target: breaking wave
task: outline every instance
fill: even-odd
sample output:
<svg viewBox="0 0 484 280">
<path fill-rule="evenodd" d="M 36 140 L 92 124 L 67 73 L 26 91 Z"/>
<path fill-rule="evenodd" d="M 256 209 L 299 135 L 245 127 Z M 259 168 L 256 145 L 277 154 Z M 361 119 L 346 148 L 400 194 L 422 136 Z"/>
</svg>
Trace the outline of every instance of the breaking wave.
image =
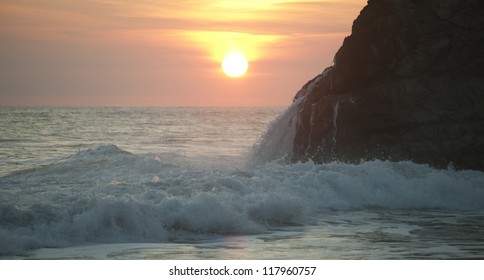
<svg viewBox="0 0 484 280">
<path fill-rule="evenodd" d="M 375 208 L 392 209 L 417 209 L 424 208 L 458 210 L 484 210 L 484 173 L 476 171 L 437 170 L 428 166 L 409 162 L 370 161 L 354 165 L 336 162 L 319 165 L 310 163 L 283 164 L 272 162 L 236 169 L 232 168 L 202 169 L 193 164 L 193 160 L 183 155 L 170 153 L 158 154 L 132 154 L 113 145 L 106 145 L 85 150 L 63 160 L 35 169 L 14 173 L 0 178 L 0 255 L 22 254 L 33 249 L 43 247 L 62 247 L 86 244 L 132 242 L 170 242 L 185 238 L 191 240 L 206 236 L 233 234 L 252 234 L 268 232 L 275 226 L 310 224 L 312 220 L 329 211 Z"/>
</svg>

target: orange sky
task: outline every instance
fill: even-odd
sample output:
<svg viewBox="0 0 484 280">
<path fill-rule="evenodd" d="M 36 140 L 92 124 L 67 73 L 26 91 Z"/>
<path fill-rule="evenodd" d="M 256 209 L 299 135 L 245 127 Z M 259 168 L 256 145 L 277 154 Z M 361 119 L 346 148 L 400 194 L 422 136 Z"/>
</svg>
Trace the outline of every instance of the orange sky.
<svg viewBox="0 0 484 280">
<path fill-rule="evenodd" d="M 0 105 L 131 106 L 246 106 L 289 105 L 293 97 L 303 84 L 329 66 L 344 37 L 350 34 L 352 22 L 366 4 L 366 0 L 315 1 L 309 0 L 238 0 L 234 1 L 184 0 L 1 0 L 0 5 Z M 244 53 L 249 61 L 249 70 L 242 78 L 230 78 L 224 75 L 220 67 L 223 55 L 235 50 Z"/>
</svg>

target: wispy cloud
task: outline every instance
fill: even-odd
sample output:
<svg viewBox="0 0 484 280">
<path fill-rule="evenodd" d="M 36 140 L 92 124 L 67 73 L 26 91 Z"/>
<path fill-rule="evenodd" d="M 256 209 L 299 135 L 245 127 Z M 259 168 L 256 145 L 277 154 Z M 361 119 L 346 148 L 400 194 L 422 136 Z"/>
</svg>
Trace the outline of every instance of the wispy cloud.
<svg viewBox="0 0 484 280">
<path fill-rule="evenodd" d="M 203 88 L 207 95 L 219 91 L 220 81 L 210 85 L 210 79 L 223 79 L 219 72 L 218 65 L 224 53 L 237 50 L 246 54 L 252 64 L 246 80 L 260 78 L 256 83 L 229 90 L 253 92 L 255 98 L 262 98 L 258 91 L 279 93 L 281 100 L 290 100 L 300 81 L 311 75 L 331 59 L 342 38 L 350 31 L 351 23 L 361 8 L 366 4 L 366 0 L 323 0 L 319 1 L 277 0 L 136 0 L 1 0 L 0 5 L 0 98 L 11 100 L 20 100 L 22 93 L 31 92 L 23 96 L 24 100 L 60 100 L 63 93 L 74 92 L 69 98 L 87 91 L 99 98 L 99 93 L 113 93 L 112 97 L 105 96 L 106 103 L 117 99 L 123 91 L 126 96 L 140 88 L 152 92 L 152 96 L 145 95 L 143 100 L 154 100 L 157 92 L 163 92 L 163 102 L 174 104 L 187 104 L 177 101 L 183 91 L 185 100 L 203 100 L 209 105 L 209 98 L 194 97 L 193 92 L 198 92 Z M 273 83 L 268 81 L 274 78 L 285 82 Z M 192 83 L 181 82 L 189 76 Z M 32 97 L 41 92 L 47 95 Z M 287 87 L 289 83 L 294 85 L 293 89 Z M 46 96 L 53 92 L 58 92 L 54 95 Z"/>
<path fill-rule="evenodd" d="M 79 1 L 41 0 L 4 0 L 0 5 L 0 24 L 1 32 L 7 32 L 13 30 L 26 33 L 31 30 L 31 34 L 39 31 L 61 36 L 68 35 L 75 31 L 95 35 L 103 33 L 137 30 L 174 30 L 239 32 L 243 33 L 277 35 L 286 35 L 294 33 L 318 33 L 341 32 L 348 29 L 348 20 L 345 11 L 362 5 L 363 0 L 329 1 L 292 1 L 276 0 L 210 1 L 206 0 L 196 1 L 185 0 L 173 1 L 162 0 L 158 1 L 143 0 L 139 1 L 104 0 Z"/>
</svg>

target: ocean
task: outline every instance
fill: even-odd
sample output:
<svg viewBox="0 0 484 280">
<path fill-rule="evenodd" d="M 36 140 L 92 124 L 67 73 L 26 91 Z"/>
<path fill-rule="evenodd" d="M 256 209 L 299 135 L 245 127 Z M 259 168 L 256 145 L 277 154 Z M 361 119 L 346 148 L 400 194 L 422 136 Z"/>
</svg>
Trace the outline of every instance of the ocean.
<svg viewBox="0 0 484 280">
<path fill-rule="evenodd" d="M 274 107 L 232 108 L 187 107 L 146 108 L 45 107 L 0 107 L 0 259 L 391 259 L 484 259 L 484 172 L 468 170 L 456 170 L 451 166 L 442 170 L 411 162 L 365 161 L 358 164 L 335 162 L 319 165 L 311 162 L 289 163 L 287 158 L 292 132 L 279 120 L 287 118 L 292 108 Z"/>
</svg>

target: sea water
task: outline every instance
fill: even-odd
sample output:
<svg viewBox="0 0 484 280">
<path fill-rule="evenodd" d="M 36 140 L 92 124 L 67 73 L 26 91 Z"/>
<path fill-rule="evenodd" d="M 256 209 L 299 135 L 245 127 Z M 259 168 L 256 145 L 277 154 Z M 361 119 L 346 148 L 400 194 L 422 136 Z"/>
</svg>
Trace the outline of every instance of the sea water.
<svg viewBox="0 0 484 280">
<path fill-rule="evenodd" d="M 65 258 L 98 259 L 467 259 L 484 259 L 484 172 L 448 169 L 440 170 L 410 162 L 369 161 L 353 164 L 335 162 L 319 165 L 311 162 L 289 163 L 285 160 L 294 132 L 279 120 L 290 120 L 294 110 L 277 107 L 245 108 L 114 108 L 0 107 L 0 258 L 53 259 Z"/>
</svg>

